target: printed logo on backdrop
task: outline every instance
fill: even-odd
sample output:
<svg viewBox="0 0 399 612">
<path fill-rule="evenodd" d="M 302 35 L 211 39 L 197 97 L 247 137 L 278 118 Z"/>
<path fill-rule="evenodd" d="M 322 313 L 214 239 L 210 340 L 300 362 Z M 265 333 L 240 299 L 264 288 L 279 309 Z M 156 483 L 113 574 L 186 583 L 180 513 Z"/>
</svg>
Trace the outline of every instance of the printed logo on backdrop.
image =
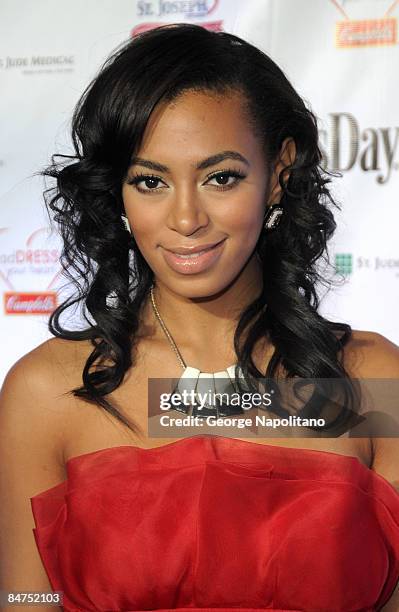
<svg viewBox="0 0 399 612">
<path fill-rule="evenodd" d="M 325 167 L 330 170 L 336 170 L 342 172 L 347 172 L 357 168 L 364 172 L 372 174 L 378 184 L 387 184 L 391 178 L 392 172 L 399 169 L 399 127 L 363 127 L 352 113 L 345 112 L 329 113 L 329 130 L 319 129 L 321 150 Z"/>
<path fill-rule="evenodd" d="M 335 46 L 342 49 L 346 48 L 378 46 L 385 45 L 393 45 L 397 43 L 397 19 L 391 16 L 393 10 L 397 7 L 399 0 L 387 2 L 386 0 L 375 1 L 366 5 L 369 12 L 371 6 L 375 15 L 365 15 L 360 19 L 354 19 L 353 8 L 359 8 L 359 0 L 330 0 L 344 19 L 336 23 L 335 34 Z"/>
<path fill-rule="evenodd" d="M 219 0 L 139 0 L 137 3 L 137 17 L 168 17 L 178 15 L 188 19 L 207 16 L 216 10 Z"/>
<path fill-rule="evenodd" d="M 392 277 L 399 278 L 399 257 L 393 257 L 369 256 L 359 255 L 355 256 L 351 253 L 335 253 L 335 269 L 336 273 L 344 276 L 348 276 L 361 271 L 378 273 L 383 272 L 388 273 Z"/>
<path fill-rule="evenodd" d="M 0 57 L 0 70 L 15 70 L 20 71 L 24 74 L 39 74 L 66 73 L 74 71 L 75 57 L 72 55 L 32 55 L 28 56 L 8 56 Z"/>
<path fill-rule="evenodd" d="M 352 274 L 353 268 L 353 258 L 351 253 L 339 253 L 335 255 L 335 269 L 337 273 L 346 276 Z"/>
<path fill-rule="evenodd" d="M 172 21 L 176 21 L 175 17 L 182 21 L 192 20 L 199 18 L 207 17 L 215 11 L 219 3 L 219 0 L 156 0 L 139 0 L 137 3 L 137 17 L 142 18 L 173 18 Z M 134 27 L 131 32 L 132 37 L 136 36 L 141 33 L 167 24 L 171 21 L 157 21 L 155 22 L 143 22 Z M 223 31 L 223 20 L 201 22 L 201 26 L 212 31 Z"/>
<path fill-rule="evenodd" d="M 58 249 L 47 247 L 43 241 L 44 234 L 48 234 L 48 228 L 41 228 L 32 233 L 27 239 L 25 245 L 18 246 L 5 249 L 2 245 L 9 228 L 0 228 L 0 282 L 3 287 L 3 303 L 5 315 L 30 315 L 34 314 L 49 315 L 57 305 L 57 292 L 51 289 L 61 272 L 59 261 L 60 254 Z M 31 291 L 25 288 L 21 290 L 21 286 L 26 285 L 27 277 L 31 283 L 34 277 L 35 290 L 40 284 L 45 287 L 40 291 Z"/>
</svg>

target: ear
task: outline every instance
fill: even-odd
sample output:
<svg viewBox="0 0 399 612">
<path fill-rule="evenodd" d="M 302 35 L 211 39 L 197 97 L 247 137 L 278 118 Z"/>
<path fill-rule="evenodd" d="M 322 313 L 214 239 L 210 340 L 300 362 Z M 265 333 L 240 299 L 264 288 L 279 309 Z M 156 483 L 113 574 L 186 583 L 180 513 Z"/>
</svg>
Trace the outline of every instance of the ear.
<svg viewBox="0 0 399 612">
<path fill-rule="evenodd" d="M 285 167 L 294 163 L 296 156 L 296 147 L 294 139 L 290 137 L 284 140 L 281 147 L 280 153 L 275 164 L 272 176 L 271 177 L 271 189 L 269 197 L 269 205 L 280 202 L 282 189 L 278 181 L 279 174 Z M 288 169 L 282 174 L 285 184 L 288 182 L 290 171 Z"/>
</svg>

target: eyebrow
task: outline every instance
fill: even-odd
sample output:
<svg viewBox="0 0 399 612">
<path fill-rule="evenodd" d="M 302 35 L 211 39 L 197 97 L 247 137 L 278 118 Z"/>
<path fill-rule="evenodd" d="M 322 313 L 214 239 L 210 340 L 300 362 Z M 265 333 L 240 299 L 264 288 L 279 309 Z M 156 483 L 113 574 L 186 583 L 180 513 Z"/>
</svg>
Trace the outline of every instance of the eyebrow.
<svg viewBox="0 0 399 612">
<path fill-rule="evenodd" d="M 232 159 L 243 162 L 248 166 L 250 166 L 249 162 L 243 155 L 236 151 L 228 150 L 211 156 L 198 163 L 195 167 L 198 170 L 202 170 L 217 164 L 227 159 Z M 170 169 L 166 166 L 160 163 L 138 157 L 133 157 L 131 160 L 131 166 L 136 165 L 140 165 L 155 171 L 167 173 L 170 173 Z"/>
</svg>

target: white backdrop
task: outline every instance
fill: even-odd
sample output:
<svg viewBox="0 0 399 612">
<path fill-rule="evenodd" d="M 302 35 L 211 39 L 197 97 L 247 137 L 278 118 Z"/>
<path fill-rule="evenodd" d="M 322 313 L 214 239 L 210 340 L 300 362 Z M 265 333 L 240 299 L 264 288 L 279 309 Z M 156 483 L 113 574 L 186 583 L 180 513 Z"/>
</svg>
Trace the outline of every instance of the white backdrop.
<svg viewBox="0 0 399 612">
<path fill-rule="evenodd" d="M 330 318 L 351 323 L 353 328 L 377 331 L 399 344 L 397 310 L 399 293 L 398 200 L 399 138 L 398 74 L 399 70 L 398 29 L 399 2 L 384 0 L 114 0 L 71 0 L 64 4 L 47 0 L 2 0 L 0 7 L 1 150 L 0 155 L 0 286 L 4 304 L 0 316 L 0 384 L 7 370 L 19 357 L 50 336 L 46 323 L 49 314 L 61 297 L 57 292 L 60 282 L 60 238 L 50 235 L 42 195 L 44 183 L 42 178 L 30 176 L 49 162 L 53 153 L 72 153 L 68 131 L 73 108 L 83 90 L 106 58 L 118 45 L 141 29 L 171 22 L 190 22 L 214 29 L 232 32 L 260 47 L 277 62 L 319 119 L 320 143 L 328 169 L 340 170 L 344 177 L 334 179 L 333 193 L 343 207 L 337 216 L 338 228 L 330 248 L 331 258 L 346 281 L 322 300 L 321 312 Z"/>
</svg>

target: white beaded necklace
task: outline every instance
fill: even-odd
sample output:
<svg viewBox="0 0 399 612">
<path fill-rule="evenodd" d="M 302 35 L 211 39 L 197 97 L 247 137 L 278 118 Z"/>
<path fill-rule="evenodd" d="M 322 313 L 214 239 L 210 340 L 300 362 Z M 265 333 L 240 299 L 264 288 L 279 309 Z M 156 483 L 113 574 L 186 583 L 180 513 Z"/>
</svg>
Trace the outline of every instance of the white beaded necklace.
<svg viewBox="0 0 399 612">
<path fill-rule="evenodd" d="M 150 290 L 151 301 L 155 315 L 161 326 L 183 370 L 183 372 L 173 392 L 180 393 L 184 391 L 206 394 L 212 391 L 213 393 L 230 394 L 238 392 L 235 385 L 235 374 L 236 366 L 239 377 L 244 378 L 241 368 L 234 364 L 224 370 L 216 372 L 202 372 L 197 368 L 187 366 L 160 314 L 156 305 L 152 286 Z M 193 408 L 191 415 L 194 416 L 206 417 L 210 414 L 217 414 L 217 416 L 230 416 L 234 414 L 243 414 L 244 412 L 240 406 L 224 405 L 217 401 L 212 405 L 207 404 L 201 411 L 195 404 Z M 182 403 L 175 409 L 189 414 L 188 406 Z"/>
</svg>

